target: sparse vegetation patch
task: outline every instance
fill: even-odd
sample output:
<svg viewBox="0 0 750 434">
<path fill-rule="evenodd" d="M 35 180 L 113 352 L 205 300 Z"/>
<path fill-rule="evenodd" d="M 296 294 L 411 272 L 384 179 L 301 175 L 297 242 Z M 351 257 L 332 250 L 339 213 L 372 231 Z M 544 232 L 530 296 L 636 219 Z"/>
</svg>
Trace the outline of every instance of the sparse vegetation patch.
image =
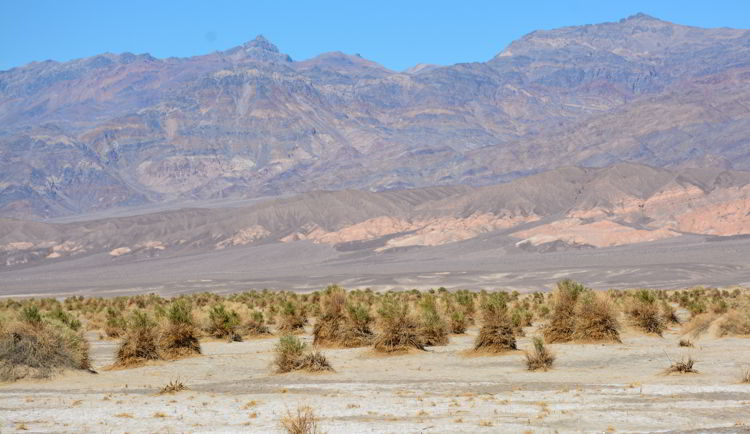
<svg viewBox="0 0 750 434">
<path fill-rule="evenodd" d="M 525 356 L 527 369 L 531 371 L 542 370 L 546 371 L 551 368 L 555 360 L 555 356 L 545 347 L 543 340 L 539 337 L 533 337 L 533 349 L 530 351 L 526 351 Z"/>
<path fill-rule="evenodd" d="M 668 373 L 695 373 L 699 372 L 694 368 L 695 361 L 690 357 L 686 359 L 682 360 L 673 362 L 671 366 L 665 371 Z"/>
<path fill-rule="evenodd" d="M 330 371 L 334 370 L 323 354 L 316 350 L 310 351 L 306 351 L 306 345 L 297 337 L 293 335 L 285 335 L 280 338 L 275 348 L 275 355 L 274 363 L 277 373 L 283 373 L 300 370 L 304 370 L 312 372 Z"/>
</svg>

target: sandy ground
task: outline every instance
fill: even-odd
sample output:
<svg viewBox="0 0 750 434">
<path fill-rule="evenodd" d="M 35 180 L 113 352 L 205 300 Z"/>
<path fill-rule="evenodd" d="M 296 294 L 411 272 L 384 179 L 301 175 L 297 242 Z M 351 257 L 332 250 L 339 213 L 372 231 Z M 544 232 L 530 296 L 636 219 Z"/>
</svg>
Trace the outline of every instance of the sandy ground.
<svg viewBox="0 0 750 434">
<path fill-rule="evenodd" d="M 116 342 L 93 340 L 92 354 L 99 375 L 71 371 L 48 381 L 24 381 L 0 386 L 0 432 L 13 432 L 23 427 L 32 432 L 280 432 L 280 417 L 300 406 L 311 406 L 319 417 L 322 430 L 331 433 L 376 432 L 601 432 L 609 430 L 629 432 L 750 432 L 750 385 L 738 384 L 742 369 L 750 366 L 750 340 L 739 338 L 701 338 L 694 348 L 679 348 L 677 330 L 671 330 L 661 338 L 625 331 L 622 344 L 561 344 L 548 346 L 559 356 L 554 369 L 548 372 L 526 372 L 521 351 L 498 356 L 467 356 L 465 349 L 470 348 L 477 330 L 472 328 L 467 335 L 452 337 L 449 345 L 418 353 L 395 356 L 376 356 L 369 348 L 324 350 L 336 371 L 324 374 L 273 374 L 270 368 L 276 337 L 236 343 L 209 341 L 202 344 L 204 355 L 172 362 L 161 362 L 126 370 L 109 370 Z M 674 360 L 690 355 L 697 361 L 698 374 L 666 375 L 662 371 Z M 177 394 L 157 395 L 159 388 L 177 378 L 190 388 Z M 530 337 L 519 339 L 519 348 L 529 348 Z"/>
</svg>

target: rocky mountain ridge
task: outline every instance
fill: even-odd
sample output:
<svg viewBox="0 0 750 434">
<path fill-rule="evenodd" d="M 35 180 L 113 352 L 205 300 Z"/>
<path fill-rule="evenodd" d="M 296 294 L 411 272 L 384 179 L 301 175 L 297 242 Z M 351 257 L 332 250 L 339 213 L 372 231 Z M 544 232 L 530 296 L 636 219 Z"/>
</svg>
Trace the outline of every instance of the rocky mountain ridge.
<svg viewBox="0 0 750 434">
<path fill-rule="evenodd" d="M 490 185 L 566 165 L 603 166 L 629 161 L 671 168 L 694 167 L 750 169 L 750 30 L 704 29 L 673 24 L 640 14 L 617 22 L 534 32 L 512 43 L 488 62 L 418 67 L 399 73 L 357 56 L 331 53 L 296 62 L 262 37 L 228 50 L 184 59 L 157 59 L 149 55 L 107 54 L 61 63 L 47 60 L 0 72 L 0 216 L 38 219 L 167 201 L 252 197 L 318 190 L 360 189 L 378 191 L 446 185 Z"/>
</svg>

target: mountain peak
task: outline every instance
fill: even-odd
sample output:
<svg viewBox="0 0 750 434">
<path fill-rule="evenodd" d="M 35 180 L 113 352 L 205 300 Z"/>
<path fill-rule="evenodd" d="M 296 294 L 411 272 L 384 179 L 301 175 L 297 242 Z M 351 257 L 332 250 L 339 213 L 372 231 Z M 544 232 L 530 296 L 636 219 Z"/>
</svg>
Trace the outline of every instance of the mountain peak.
<svg viewBox="0 0 750 434">
<path fill-rule="evenodd" d="M 280 52 L 279 48 L 262 35 L 258 35 L 255 39 L 249 41 L 240 46 L 231 49 L 225 52 L 236 60 L 248 59 L 252 60 L 270 62 L 292 62 L 291 56 Z"/>
<path fill-rule="evenodd" d="M 388 72 L 387 68 L 375 62 L 362 57 L 359 53 L 355 54 L 347 54 L 340 51 L 329 52 L 323 53 L 313 58 L 297 62 L 297 66 L 303 69 L 316 68 L 323 68 L 332 69 L 339 72 L 346 71 L 349 73 L 366 72 L 369 74 L 377 72 L 375 71 Z"/>
<path fill-rule="evenodd" d="M 276 46 L 261 34 L 259 34 L 254 39 L 243 44 L 242 47 L 246 49 L 259 49 L 276 53 L 280 52 L 277 46 Z"/>
<path fill-rule="evenodd" d="M 620 20 L 620 23 L 631 22 L 662 22 L 662 20 L 641 12 L 640 12 Z"/>
</svg>

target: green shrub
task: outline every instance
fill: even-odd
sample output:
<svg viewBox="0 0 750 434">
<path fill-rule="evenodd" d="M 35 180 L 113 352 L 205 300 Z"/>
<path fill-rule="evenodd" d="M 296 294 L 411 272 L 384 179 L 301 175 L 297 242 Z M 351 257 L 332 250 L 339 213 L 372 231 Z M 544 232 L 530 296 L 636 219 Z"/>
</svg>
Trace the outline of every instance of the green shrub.
<svg viewBox="0 0 750 434">
<path fill-rule="evenodd" d="M 192 314 L 192 308 L 190 304 L 187 300 L 174 300 L 166 312 L 168 323 L 161 334 L 159 342 L 160 350 L 164 358 L 177 358 L 201 353 L 200 343 L 197 336 L 197 332 Z"/>
<path fill-rule="evenodd" d="M 438 312 L 435 296 L 431 295 L 427 295 L 422 298 L 420 305 L 421 311 L 421 321 L 419 331 L 425 346 L 445 345 L 448 343 L 448 334 L 447 325 Z"/>
<path fill-rule="evenodd" d="M 232 310 L 227 310 L 224 304 L 219 303 L 214 305 L 209 312 L 209 332 L 213 336 L 219 338 L 226 338 L 230 341 L 241 341 L 241 336 L 237 333 L 237 329 L 240 324 L 240 318 L 236 311 Z"/>
<path fill-rule="evenodd" d="M 318 371 L 327 371 L 332 370 L 331 366 L 323 354 L 317 351 L 305 352 L 306 346 L 299 338 L 293 335 L 285 335 L 280 338 L 275 348 L 275 355 L 274 364 L 278 373 L 284 373 L 297 370 Z"/>
<path fill-rule="evenodd" d="M 21 321 L 33 326 L 40 326 L 42 323 L 42 316 L 37 306 L 31 305 L 23 307 L 21 311 L 20 316 Z"/>
</svg>

